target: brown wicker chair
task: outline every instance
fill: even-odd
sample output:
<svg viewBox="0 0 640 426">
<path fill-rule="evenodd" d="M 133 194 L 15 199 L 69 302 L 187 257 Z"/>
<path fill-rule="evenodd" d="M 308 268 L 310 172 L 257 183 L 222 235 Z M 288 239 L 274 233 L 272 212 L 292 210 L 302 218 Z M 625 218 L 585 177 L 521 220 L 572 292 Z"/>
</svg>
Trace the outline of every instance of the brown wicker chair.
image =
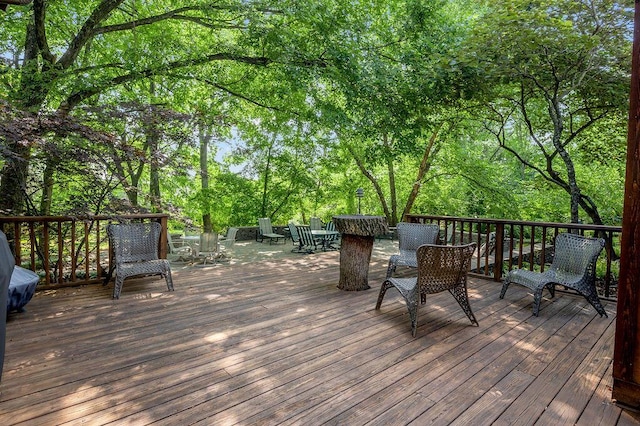
<svg viewBox="0 0 640 426">
<path fill-rule="evenodd" d="M 513 283 L 522 285 L 532 290 L 534 294 L 533 315 L 538 316 L 541 299 L 544 288 L 548 289 L 553 298 L 556 284 L 572 289 L 583 295 L 601 316 L 607 317 L 607 313 L 600 302 L 595 285 L 595 270 L 596 262 L 605 244 L 604 238 L 591 238 L 569 233 L 561 233 L 556 236 L 555 242 L 554 257 L 550 268 L 543 272 L 539 272 L 522 269 L 511 270 L 506 276 L 503 282 L 500 298 L 504 298 L 508 286 Z"/>
<path fill-rule="evenodd" d="M 158 251 L 161 229 L 161 225 L 156 222 L 149 223 L 113 224 L 108 225 L 107 230 L 113 252 L 113 259 L 114 263 L 104 283 L 107 284 L 115 269 L 115 280 L 113 298 L 118 299 L 121 291 L 124 279 L 128 277 L 142 275 L 160 275 L 164 277 L 170 291 L 174 290 L 169 261 L 165 259 L 158 259 Z"/>
<path fill-rule="evenodd" d="M 411 320 L 412 336 L 416 336 L 417 321 L 418 295 L 420 295 L 421 303 L 426 304 L 426 295 L 445 291 L 449 291 L 460 305 L 472 324 L 479 325 L 469 305 L 467 293 L 467 272 L 469 268 L 471 258 L 476 248 L 476 242 L 467 245 L 453 246 L 447 246 L 428 244 L 417 247 L 417 260 L 418 276 L 409 278 L 388 278 L 382 284 L 375 309 L 379 310 L 387 288 L 395 287 L 405 299 Z"/>
</svg>

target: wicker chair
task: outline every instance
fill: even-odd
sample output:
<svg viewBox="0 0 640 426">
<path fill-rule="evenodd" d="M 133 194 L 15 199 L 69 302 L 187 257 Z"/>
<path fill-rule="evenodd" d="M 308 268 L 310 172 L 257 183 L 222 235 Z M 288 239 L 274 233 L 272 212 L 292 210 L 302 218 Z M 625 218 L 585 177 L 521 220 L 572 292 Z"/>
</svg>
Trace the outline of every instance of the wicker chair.
<svg viewBox="0 0 640 426">
<path fill-rule="evenodd" d="M 416 251 L 419 246 L 426 244 L 435 244 L 437 240 L 439 232 L 439 226 L 436 224 L 423 224 L 402 222 L 397 224 L 397 232 L 399 244 L 399 253 L 391 256 L 389 260 L 386 278 L 390 278 L 395 271 L 397 266 L 404 266 L 417 268 Z"/>
<path fill-rule="evenodd" d="M 161 231 L 161 225 L 155 221 L 150 223 L 112 224 L 108 225 L 107 230 L 113 252 L 113 260 L 115 264 L 109 272 L 105 284 L 109 281 L 115 268 L 115 282 L 113 294 L 113 298 L 118 299 L 122 288 L 124 279 L 128 277 L 142 275 L 160 275 L 164 277 L 170 291 L 174 290 L 169 261 L 165 259 L 158 259 L 158 248 Z"/>
<path fill-rule="evenodd" d="M 445 291 L 449 291 L 460 305 L 472 324 L 479 325 L 469 305 L 467 293 L 467 274 L 472 256 L 476 248 L 476 242 L 467 245 L 453 246 L 447 246 L 428 244 L 418 247 L 417 252 L 418 276 L 409 278 L 388 278 L 382 284 L 375 309 L 379 310 L 387 289 L 394 287 L 398 290 L 406 302 L 410 317 L 413 338 L 416 334 L 418 302 L 418 295 L 420 295 L 421 303 L 426 304 L 426 295 Z"/>
<path fill-rule="evenodd" d="M 600 238 L 590 238 L 568 233 L 562 233 L 557 235 L 555 242 L 555 254 L 550 268 L 542 273 L 523 269 L 515 269 L 509 272 L 504 279 L 500 296 L 502 300 L 509 285 L 513 283 L 522 285 L 532 290 L 534 294 L 533 315 L 538 316 L 543 289 L 547 288 L 553 298 L 555 291 L 555 284 L 562 285 L 576 291 L 585 297 L 601 316 L 608 316 L 600 301 L 595 286 L 595 269 L 596 261 L 604 246 L 604 240 Z"/>
</svg>

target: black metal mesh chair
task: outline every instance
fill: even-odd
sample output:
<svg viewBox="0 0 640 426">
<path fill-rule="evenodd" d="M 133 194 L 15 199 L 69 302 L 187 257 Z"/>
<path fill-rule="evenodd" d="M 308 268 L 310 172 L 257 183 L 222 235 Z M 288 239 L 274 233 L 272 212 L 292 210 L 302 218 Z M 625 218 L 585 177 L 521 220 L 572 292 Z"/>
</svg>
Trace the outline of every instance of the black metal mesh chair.
<svg viewBox="0 0 640 426">
<path fill-rule="evenodd" d="M 288 227 L 294 248 L 293 247 L 292 252 L 295 252 L 299 250 L 300 242 L 300 238 L 297 229 L 297 225 L 292 221 L 288 222 Z"/>
<path fill-rule="evenodd" d="M 296 229 L 299 239 L 299 244 L 297 248 L 296 252 L 301 253 L 314 253 L 318 248 L 318 242 L 311 232 L 310 226 L 306 225 L 294 225 Z"/>
<path fill-rule="evenodd" d="M 467 273 L 469 269 L 471 258 L 476 248 L 476 242 L 467 245 L 453 246 L 448 246 L 428 244 L 417 247 L 417 259 L 418 277 L 398 278 L 394 277 L 386 279 L 382 284 L 375 309 L 379 310 L 387 289 L 394 287 L 398 290 L 406 302 L 410 317 L 413 337 L 416 335 L 418 303 L 418 295 L 420 295 L 421 303 L 426 304 L 426 295 L 446 291 L 451 293 L 468 317 L 472 324 L 479 325 L 472 311 L 468 300 L 467 289 Z"/>
<path fill-rule="evenodd" d="M 155 221 L 150 223 L 112 224 L 108 225 L 107 230 L 113 252 L 114 265 L 105 281 L 105 285 L 110 279 L 112 273 L 115 269 L 115 280 L 113 298 L 118 299 L 122 288 L 124 279 L 131 276 L 148 275 L 160 275 L 164 277 L 170 291 L 174 290 L 169 261 L 165 259 L 158 259 L 158 249 L 161 230 L 161 225 Z"/>
<path fill-rule="evenodd" d="M 532 290 L 534 294 L 533 315 L 538 316 L 541 299 L 544 287 L 548 289 L 552 298 L 555 294 L 555 285 L 561 285 L 574 290 L 585 297 L 601 316 L 607 316 L 598 296 L 595 284 L 595 270 L 596 262 L 605 244 L 604 240 L 600 238 L 591 238 L 569 233 L 561 233 L 556 236 L 555 244 L 554 257 L 550 268 L 543 272 L 538 272 L 521 269 L 515 269 L 509 272 L 504 279 L 500 299 L 504 298 L 508 286 L 513 283 L 522 285 Z"/>
<path fill-rule="evenodd" d="M 399 253 L 391 256 L 389 260 L 386 278 L 390 278 L 395 271 L 397 266 L 404 266 L 417 268 L 416 251 L 419 246 L 426 244 L 435 244 L 437 240 L 439 232 L 439 226 L 436 224 L 423 224 L 402 222 L 397 224 L 397 231 L 399 246 Z"/>
<path fill-rule="evenodd" d="M 325 239 L 325 243 L 327 247 L 328 248 L 332 249 L 336 249 L 340 248 L 338 247 L 340 240 L 341 235 L 338 233 L 337 234 L 328 236 Z M 328 221 L 325 227 L 327 231 L 333 231 L 338 232 L 335 225 L 336 224 L 332 221 Z"/>
</svg>

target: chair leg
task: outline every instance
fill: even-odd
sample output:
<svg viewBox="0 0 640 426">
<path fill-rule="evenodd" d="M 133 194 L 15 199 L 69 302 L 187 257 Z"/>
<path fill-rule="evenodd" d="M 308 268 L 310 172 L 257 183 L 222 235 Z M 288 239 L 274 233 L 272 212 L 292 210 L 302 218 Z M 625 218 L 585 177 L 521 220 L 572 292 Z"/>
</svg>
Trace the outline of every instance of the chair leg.
<svg viewBox="0 0 640 426">
<path fill-rule="evenodd" d="M 550 294 L 551 298 L 554 298 L 555 296 L 555 285 L 554 283 L 550 283 L 546 285 L 546 286 Z"/>
<path fill-rule="evenodd" d="M 449 291 L 458 303 L 465 313 L 473 325 L 479 326 L 479 324 L 473 313 L 470 305 L 468 299 L 467 289 L 463 286 L 457 286 L 449 290 Z"/>
<path fill-rule="evenodd" d="M 596 310 L 601 317 L 609 318 L 604 308 L 601 303 L 596 291 L 593 288 L 586 292 L 580 292 L 586 299 Z"/>
<path fill-rule="evenodd" d="M 119 299 L 119 298 L 123 284 L 124 278 L 120 276 L 120 275 L 116 273 L 116 277 L 114 285 L 113 296 L 114 299 Z"/>
<path fill-rule="evenodd" d="M 378 310 L 380 309 L 382 301 L 387 289 L 388 289 L 394 286 L 387 280 L 385 280 L 382 284 L 377 301 L 375 309 Z"/>
<path fill-rule="evenodd" d="M 510 283 L 510 282 L 506 277 L 503 281 L 503 283 L 499 298 L 502 299 L 504 298 L 506 291 Z"/>
<path fill-rule="evenodd" d="M 391 277 L 394 272 L 395 272 L 396 268 L 395 262 L 393 262 L 390 260 L 388 264 L 388 266 L 386 276 L 387 279 Z"/>
<path fill-rule="evenodd" d="M 418 302 L 418 298 L 417 289 L 404 296 L 405 298 L 411 322 L 412 332 L 412 337 L 416 338 L 417 324 Z"/>
<path fill-rule="evenodd" d="M 534 291 L 533 313 L 534 316 L 538 316 L 539 312 L 540 303 L 542 298 L 542 294 L 544 287 L 542 287 Z"/>
<path fill-rule="evenodd" d="M 174 291 L 174 287 L 172 277 L 171 270 L 169 265 L 168 262 L 165 265 L 165 271 L 163 274 L 169 291 Z"/>
<path fill-rule="evenodd" d="M 408 308 L 411 321 L 412 331 L 412 337 L 416 338 L 417 324 L 417 303 L 415 304 L 409 304 L 408 302 L 407 306 Z"/>
</svg>

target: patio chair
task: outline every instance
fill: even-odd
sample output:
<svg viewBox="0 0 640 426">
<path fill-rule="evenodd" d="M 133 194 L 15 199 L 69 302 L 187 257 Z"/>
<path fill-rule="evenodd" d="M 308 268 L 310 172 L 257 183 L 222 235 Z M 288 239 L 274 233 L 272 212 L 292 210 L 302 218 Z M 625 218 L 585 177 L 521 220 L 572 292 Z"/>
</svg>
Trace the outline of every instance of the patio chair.
<svg viewBox="0 0 640 426">
<path fill-rule="evenodd" d="M 472 256 L 476 248 L 476 242 L 467 245 L 449 246 L 426 244 L 416 248 L 418 273 L 417 277 L 403 278 L 387 278 L 382 284 L 375 309 L 379 310 L 387 289 L 395 287 L 405 300 L 410 317 L 413 337 L 416 335 L 417 321 L 418 297 L 420 295 L 421 303 L 426 304 L 426 295 L 446 291 L 451 293 L 472 323 L 477 326 L 478 324 L 469 304 L 467 292 L 467 274 Z"/>
<path fill-rule="evenodd" d="M 226 236 L 222 237 L 218 236 L 218 244 L 219 252 L 225 257 L 227 257 L 226 252 L 230 251 L 234 244 L 235 244 L 237 232 L 238 232 L 238 227 L 229 227 Z"/>
<path fill-rule="evenodd" d="M 299 246 L 300 246 L 300 238 L 297 229 L 297 225 L 292 221 L 291 220 L 288 224 L 289 233 L 290 233 L 292 241 L 294 247 L 291 252 L 295 252 L 297 251 Z"/>
<path fill-rule="evenodd" d="M 389 260 L 386 278 L 390 278 L 395 271 L 397 266 L 405 266 L 413 268 L 417 268 L 416 250 L 420 246 L 426 244 L 435 244 L 440 230 L 438 224 L 424 224 L 401 222 L 397 224 L 397 230 L 399 249 L 399 253 L 391 256 Z"/>
<path fill-rule="evenodd" d="M 601 316 L 608 317 L 599 299 L 595 285 L 595 270 L 596 262 L 605 244 L 604 239 L 600 238 L 591 238 L 569 233 L 561 233 L 556 236 L 553 262 L 549 269 L 542 272 L 531 271 L 523 269 L 513 269 L 504 277 L 500 298 L 504 298 L 508 286 L 513 283 L 522 285 L 532 290 L 534 294 L 533 315 L 537 317 L 544 287 L 548 289 L 553 298 L 555 294 L 555 285 L 560 285 L 574 290 L 585 297 Z"/>
<path fill-rule="evenodd" d="M 301 253 L 305 253 L 310 254 L 315 252 L 318 248 L 318 241 L 313 235 L 309 226 L 307 225 L 294 225 L 297 233 L 299 237 L 299 243 L 296 252 Z"/>
<path fill-rule="evenodd" d="M 309 225 L 311 230 L 320 230 L 324 228 L 324 227 L 320 218 L 316 217 L 311 217 L 310 220 L 310 225 Z"/>
<path fill-rule="evenodd" d="M 285 240 L 285 235 L 274 233 L 272 227 L 271 223 L 270 218 L 259 218 L 258 221 L 259 225 L 259 229 L 256 240 L 262 242 L 263 242 L 265 238 L 269 239 L 271 245 L 274 239 L 277 243 L 279 239 Z"/>
<path fill-rule="evenodd" d="M 168 260 L 172 262 L 188 261 L 192 260 L 193 256 L 193 252 L 192 248 L 188 245 L 181 244 L 174 241 L 170 232 L 167 235 L 168 246 L 169 246 Z"/>
<path fill-rule="evenodd" d="M 214 265 L 217 261 L 223 260 L 223 256 L 219 250 L 218 239 L 218 233 L 200 233 L 200 242 L 198 247 L 198 251 L 197 255 L 199 259 L 202 259 L 202 265 L 206 265 L 208 261 Z"/>
<path fill-rule="evenodd" d="M 336 245 L 339 245 L 340 241 L 340 235 L 339 233 L 331 236 L 327 236 L 325 240 L 325 244 L 329 247 L 327 248 L 336 249 L 340 248 Z M 327 231 L 333 231 L 337 232 L 337 230 L 333 221 L 329 221 L 326 225 L 325 227 Z"/>
<path fill-rule="evenodd" d="M 106 227 L 113 253 L 113 265 L 104 283 L 106 286 L 115 270 L 115 281 L 113 293 L 113 298 L 118 300 L 125 279 L 132 276 L 147 275 L 160 275 L 164 277 L 169 291 L 174 291 L 169 260 L 158 258 L 158 250 L 161 231 L 161 225 L 155 221 L 148 223 L 111 224 Z"/>
</svg>

